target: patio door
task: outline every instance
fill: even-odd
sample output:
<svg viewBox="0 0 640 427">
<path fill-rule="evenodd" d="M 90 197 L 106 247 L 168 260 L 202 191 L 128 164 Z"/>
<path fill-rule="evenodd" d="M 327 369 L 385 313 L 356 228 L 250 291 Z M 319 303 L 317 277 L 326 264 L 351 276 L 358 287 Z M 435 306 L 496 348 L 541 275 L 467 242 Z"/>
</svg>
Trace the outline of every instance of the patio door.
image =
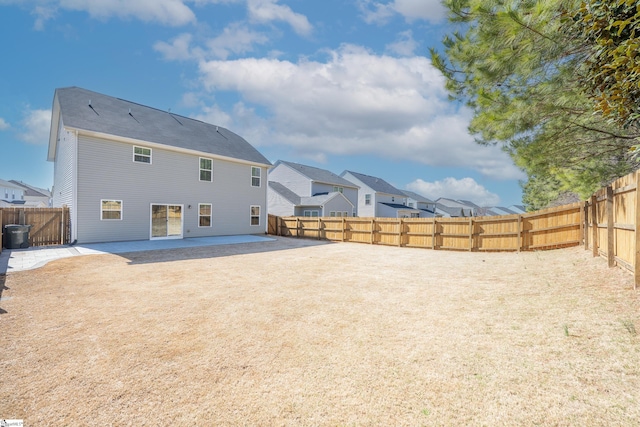
<svg viewBox="0 0 640 427">
<path fill-rule="evenodd" d="M 183 238 L 183 219 L 182 215 L 183 205 L 151 204 L 151 239 Z"/>
</svg>

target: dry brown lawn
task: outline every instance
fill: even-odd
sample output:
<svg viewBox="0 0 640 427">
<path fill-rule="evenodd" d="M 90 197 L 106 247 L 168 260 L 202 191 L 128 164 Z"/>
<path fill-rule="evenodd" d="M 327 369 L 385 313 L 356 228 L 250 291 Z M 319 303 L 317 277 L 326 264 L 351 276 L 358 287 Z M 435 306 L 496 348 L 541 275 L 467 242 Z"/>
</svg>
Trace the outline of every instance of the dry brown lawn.
<svg viewBox="0 0 640 427">
<path fill-rule="evenodd" d="M 633 291 L 632 277 L 580 248 L 534 253 L 481 253 L 451 252 L 281 238 L 275 242 L 115 255 L 84 256 L 59 260 L 40 269 L 7 275 L 0 306 L 0 418 L 24 419 L 26 426 L 160 426 L 248 425 L 253 426 L 639 426 L 640 422 L 640 291 Z"/>
</svg>

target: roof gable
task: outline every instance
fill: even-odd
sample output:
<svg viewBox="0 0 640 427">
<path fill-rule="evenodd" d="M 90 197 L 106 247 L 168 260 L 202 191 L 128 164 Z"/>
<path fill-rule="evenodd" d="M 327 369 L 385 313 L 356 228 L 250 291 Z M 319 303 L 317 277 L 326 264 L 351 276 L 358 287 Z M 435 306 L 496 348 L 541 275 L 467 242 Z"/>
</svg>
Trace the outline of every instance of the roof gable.
<svg viewBox="0 0 640 427">
<path fill-rule="evenodd" d="M 51 133 L 57 132 L 58 125 L 57 121 L 61 118 L 65 127 L 91 132 L 159 144 L 177 148 L 191 150 L 218 156 L 246 161 L 252 163 L 270 165 L 269 161 L 249 143 L 238 135 L 224 128 L 143 105 L 76 87 L 57 88 L 54 97 L 54 110 Z M 52 151 L 50 146 L 50 161 Z"/>
</svg>

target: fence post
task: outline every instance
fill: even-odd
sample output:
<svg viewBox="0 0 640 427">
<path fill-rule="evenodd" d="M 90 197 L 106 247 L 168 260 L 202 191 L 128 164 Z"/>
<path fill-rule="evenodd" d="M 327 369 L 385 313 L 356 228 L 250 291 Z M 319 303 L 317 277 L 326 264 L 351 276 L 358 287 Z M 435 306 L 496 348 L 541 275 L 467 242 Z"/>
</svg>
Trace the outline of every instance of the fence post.
<svg viewBox="0 0 640 427">
<path fill-rule="evenodd" d="M 435 216 L 434 215 L 433 222 L 432 241 L 432 249 L 435 250 L 436 250 L 436 237 L 437 221 Z"/>
<path fill-rule="evenodd" d="M 594 193 L 591 198 L 591 209 L 592 231 L 592 251 L 593 257 L 597 257 L 599 255 L 598 251 L 599 247 L 598 236 L 599 232 L 597 218 L 598 220 L 597 209 L 597 197 Z"/>
<path fill-rule="evenodd" d="M 296 237 L 300 237 L 300 220 L 297 216 L 296 219 Z"/>
<path fill-rule="evenodd" d="M 343 242 L 345 241 L 346 227 L 346 219 L 344 216 L 342 219 L 342 234 L 341 241 Z"/>
<path fill-rule="evenodd" d="M 614 227 L 613 190 L 610 185 L 606 187 L 606 200 L 607 222 L 607 251 L 608 267 L 615 267 L 615 238 L 614 234 L 615 232 Z"/>
<path fill-rule="evenodd" d="M 636 172 L 636 187 L 635 194 L 636 198 L 635 209 L 635 251 L 634 274 L 634 290 L 638 290 L 638 285 L 640 281 L 640 172 Z"/>
<path fill-rule="evenodd" d="M 522 232 L 523 234 L 522 226 L 523 224 L 522 219 L 522 215 L 520 214 L 518 215 L 517 226 L 517 250 L 518 254 L 521 250 L 523 245 L 523 239 Z"/>
<path fill-rule="evenodd" d="M 469 251 L 472 251 L 473 247 L 473 237 L 474 225 L 472 217 L 470 217 L 469 220 Z"/>
<path fill-rule="evenodd" d="M 375 223 L 375 219 L 372 219 L 371 222 L 371 231 L 370 244 L 373 244 L 374 242 L 374 235 Z"/>
<path fill-rule="evenodd" d="M 589 219 L 589 202 L 587 199 L 584 203 L 583 211 L 584 219 L 583 224 L 583 229 L 584 249 L 587 250 L 589 249 L 589 237 L 588 233 Z"/>
<path fill-rule="evenodd" d="M 317 230 L 318 236 L 318 240 L 321 240 L 321 229 L 322 227 L 321 223 L 321 219 L 322 218 L 318 217 L 317 224 L 318 232 Z"/>
<path fill-rule="evenodd" d="M 399 218 L 398 231 L 398 246 L 401 247 L 402 245 L 402 234 L 403 222 L 402 218 Z"/>
</svg>

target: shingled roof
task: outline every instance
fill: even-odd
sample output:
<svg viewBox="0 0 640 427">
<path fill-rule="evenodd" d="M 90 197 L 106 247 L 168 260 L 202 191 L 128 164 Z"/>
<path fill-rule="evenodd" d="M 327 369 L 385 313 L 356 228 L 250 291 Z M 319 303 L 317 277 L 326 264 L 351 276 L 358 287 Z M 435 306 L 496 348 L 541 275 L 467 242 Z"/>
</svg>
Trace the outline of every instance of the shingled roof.
<svg viewBox="0 0 640 427">
<path fill-rule="evenodd" d="M 243 138 L 225 128 L 132 102 L 76 87 L 57 88 L 54 95 L 53 116 L 49 148 L 49 160 L 54 160 L 57 134 L 60 117 L 66 128 L 154 143 L 264 165 L 272 165 L 267 159 Z"/>
<path fill-rule="evenodd" d="M 396 188 L 381 178 L 376 177 L 355 172 L 346 170 L 342 174 L 344 177 L 344 174 L 348 173 L 372 189 L 377 192 L 394 195 L 398 195 L 403 196 L 404 194 L 402 191 Z"/>
<path fill-rule="evenodd" d="M 327 170 L 297 163 L 279 160 L 274 165 L 282 164 L 286 165 L 302 174 L 303 175 L 313 181 L 334 185 L 345 186 L 356 188 L 358 188 L 358 186 L 351 182 Z"/>
</svg>

